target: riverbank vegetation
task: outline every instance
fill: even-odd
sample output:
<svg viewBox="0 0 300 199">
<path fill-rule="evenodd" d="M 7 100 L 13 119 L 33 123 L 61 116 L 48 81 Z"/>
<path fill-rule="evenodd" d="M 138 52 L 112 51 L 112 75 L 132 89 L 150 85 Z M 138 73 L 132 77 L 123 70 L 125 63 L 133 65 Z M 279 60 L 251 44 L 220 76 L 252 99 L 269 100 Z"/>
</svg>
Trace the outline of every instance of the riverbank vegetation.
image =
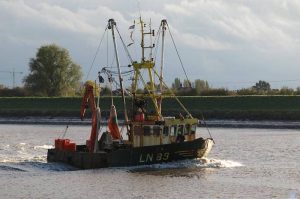
<svg viewBox="0 0 300 199">
<path fill-rule="evenodd" d="M 300 96 L 213 96 L 209 97 L 193 96 L 180 96 L 179 99 L 191 113 L 195 117 L 202 119 L 203 115 L 207 119 L 227 119 L 250 120 L 300 120 Z M 0 117 L 6 117 L 45 116 L 54 117 L 58 116 L 69 117 L 79 117 L 79 112 L 81 100 L 81 97 L 0 97 Z M 180 113 L 185 114 L 184 109 L 183 111 L 173 97 L 163 98 L 163 115 L 168 116 L 178 116 Z M 103 97 L 99 100 L 103 118 L 108 117 L 111 101 L 111 97 Z M 114 97 L 114 103 L 117 108 L 119 118 L 122 118 L 123 114 L 122 102 L 120 97 Z M 127 104 L 130 113 L 131 108 L 130 98 Z M 151 113 L 151 107 L 149 102 L 149 113 Z"/>
<path fill-rule="evenodd" d="M 208 82 L 203 80 L 197 79 L 193 82 L 189 83 L 185 79 L 182 84 L 179 78 L 175 78 L 174 82 L 169 90 L 166 88 L 165 92 L 168 96 L 172 93 L 178 96 L 258 96 L 272 96 L 276 95 L 295 96 L 300 95 L 300 86 L 295 89 L 284 86 L 279 89 L 272 89 L 269 83 L 261 80 L 256 83 L 251 87 L 232 90 L 225 88 L 216 88 L 210 87 Z M 50 95 L 46 94 L 42 94 L 42 92 L 33 92 L 36 90 L 30 90 L 26 87 L 22 87 L 10 88 L 0 85 L 0 97 L 31 97 L 35 96 L 40 97 L 46 97 Z M 72 92 L 67 93 L 63 92 L 50 96 L 56 97 L 77 96 L 81 96 L 83 92 L 83 87 L 84 83 L 77 83 L 76 86 L 72 87 Z M 101 89 L 101 95 L 107 96 L 111 94 L 110 88 L 104 84 L 104 85 Z M 98 85 L 94 84 L 91 80 L 86 81 L 92 83 L 97 86 L 97 90 L 96 95 L 98 95 L 100 90 Z M 115 95 L 119 95 L 121 93 L 117 91 L 111 92 Z M 146 92 L 145 90 L 139 89 L 138 92 Z"/>
</svg>

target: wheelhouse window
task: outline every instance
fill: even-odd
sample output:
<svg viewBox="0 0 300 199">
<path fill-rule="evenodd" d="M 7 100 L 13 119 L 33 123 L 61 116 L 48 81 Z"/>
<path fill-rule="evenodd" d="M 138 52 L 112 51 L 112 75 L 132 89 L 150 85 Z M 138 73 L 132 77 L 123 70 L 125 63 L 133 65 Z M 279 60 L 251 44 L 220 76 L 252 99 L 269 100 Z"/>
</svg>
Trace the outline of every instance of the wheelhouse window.
<svg viewBox="0 0 300 199">
<path fill-rule="evenodd" d="M 179 135 L 183 135 L 184 133 L 184 125 L 179 125 L 178 128 L 178 133 Z"/>
<path fill-rule="evenodd" d="M 172 126 L 171 127 L 170 132 L 170 136 L 175 136 L 176 135 L 177 127 L 176 125 Z"/>
<path fill-rule="evenodd" d="M 191 126 L 191 134 L 195 134 L 196 132 L 197 125 L 195 124 Z"/>
<path fill-rule="evenodd" d="M 151 135 L 151 130 L 150 126 L 145 126 L 143 127 L 144 131 L 144 135 L 147 136 Z"/>
<path fill-rule="evenodd" d="M 164 126 L 163 133 L 164 136 L 168 136 L 169 134 L 169 126 Z"/>
<path fill-rule="evenodd" d="M 185 127 L 185 135 L 188 135 L 190 133 L 191 125 L 190 124 L 186 124 Z"/>
<path fill-rule="evenodd" d="M 142 135 L 143 131 L 142 127 L 140 125 L 138 126 L 134 126 L 134 134 L 137 135 Z"/>
<path fill-rule="evenodd" d="M 160 136 L 161 132 L 161 127 L 159 126 L 153 126 L 153 135 L 158 136 Z"/>
</svg>

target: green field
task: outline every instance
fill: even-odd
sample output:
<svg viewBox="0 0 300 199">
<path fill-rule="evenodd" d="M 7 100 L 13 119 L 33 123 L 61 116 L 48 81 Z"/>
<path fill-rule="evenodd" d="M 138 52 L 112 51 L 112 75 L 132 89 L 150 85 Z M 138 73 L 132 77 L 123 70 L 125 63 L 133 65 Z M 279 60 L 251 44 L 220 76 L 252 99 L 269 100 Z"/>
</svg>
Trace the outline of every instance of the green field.
<svg viewBox="0 0 300 199">
<path fill-rule="evenodd" d="M 198 97 L 192 96 L 190 97 L 179 97 L 180 100 L 194 116 L 201 118 L 201 113 L 203 113 L 206 119 L 237 119 L 262 120 L 266 119 L 275 120 L 300 120 L 300 96 L 240 96 L 218 97 Z M 81 97 L 61 97 L 49 98 L 27 97 L 2 97 L 0 100 L 0 117 L 15 116 L 15 117 L 32 116 L 49 116 L 53 117 L 58 116 L 79 116 Z M 184 112 L 177 103 L 175 99 L 170 97 L 163 100 L 163 115 L 177 115 Z M 100 100 L 100 105 L 103 115 L 107 116 L 109 112 L 109 106 L 111 102 L 111 97 L 102 97 Z M 120 97 L 115 97 L 114 102 L 119 113 L 120 118 L 122 115 L 122 106 Z M 129 101 L 127 105 L 130 112 L 131 102 Z M 150 111 L 151 113 L 151 106 L 149 106 Z"/>
</svg>

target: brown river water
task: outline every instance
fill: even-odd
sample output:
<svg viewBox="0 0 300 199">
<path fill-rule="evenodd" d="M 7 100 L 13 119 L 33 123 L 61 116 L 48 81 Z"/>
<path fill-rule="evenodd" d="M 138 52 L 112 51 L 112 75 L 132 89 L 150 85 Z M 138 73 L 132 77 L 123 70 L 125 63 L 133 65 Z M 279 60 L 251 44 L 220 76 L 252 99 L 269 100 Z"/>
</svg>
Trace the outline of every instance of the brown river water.
<svg viewBox="0 0 300 199">
<path fill-rule="evenodd" d="M 89 170 L 77 170 L 70 166 L 58 163 L 47 163 L 46 158 L 47 149 L 53 147 L 53 140 L 61 135 L 66 127 L 62 125 L 20 125 L 0 124 L 0 198 L 111 198 L 201 198 L 288 198 L 292 199 L 300 198 L 300 130 L 295 129 L 211 128 L 210 131 L 216 143 L 208 158 L 191 160 L 146 166 Z M 89 136 L 90 126 L 70 126 L 65 137 L 70 138 L 78 143 L 84 143 Z M 208 137 L 208 133 L 205 128 L 199 128 L 197 132 L 198 136 Z"/>
</svg>

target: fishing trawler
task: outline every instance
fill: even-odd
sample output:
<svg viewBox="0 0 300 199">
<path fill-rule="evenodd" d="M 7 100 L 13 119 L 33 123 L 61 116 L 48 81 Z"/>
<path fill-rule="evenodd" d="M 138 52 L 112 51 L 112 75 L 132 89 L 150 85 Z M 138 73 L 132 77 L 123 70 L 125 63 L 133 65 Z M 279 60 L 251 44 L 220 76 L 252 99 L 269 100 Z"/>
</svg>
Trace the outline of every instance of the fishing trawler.
<svg viewBox="0 0 300 199">
<path fill-rule="evenodd" d="M 81 169 L 88 169 L 108 167 L 116 167 L 155 164 L 188 159 L 201 158 L 207 156 L 213 146 L 214 142 L 211 136 L 208 138 L 196 137 L 196 129 L 199 123 L 198 119 L 194 118 L 168 87 L 163 78 L 165 34 L 169 27 L 166 20 L 162 20 L 157 35 L 161 36 L 161 52 L 160 73 L 158 72 L 155 60 L 152 55 L 152 51 L 156 46 L 152 44 L 146 47 L 145 42 L 145 36 L 154 37 L 154 32 L 149 25 L 149 31 L 145 29 L 146 25 L 140 16 L 138 24 L 140 28 L 141 37 L 141 41 L 140 45 L 142 58 L 138 61 L 133 61 L 127 48 L 130 45 L 125 45 L 114 19 L 109 20 L 106 30 L 111 32 L 114 52 L 114 60 L 117 66 L 117 70 L 115 73 L 110 67 L 104 67 L 99 73 L 99 85 L 104 82 L 103 74 L 107 76 L 108 81 L 110 85 L 114 82 L 119 86 L 119 90 L 122 97 L 122 101 L 124 117 L 124 122 L 121 130 L 119 127 L 116 108 L 112 97 L 110 111 L 110 115 L 107 124 L 107 130 L 101 133 L 101 113 L 99 105 L 99 97 L 97 104 L 94 85 L 88 84 L 85 85 L 85 92 L 82 100 L 80 114 L 81 119 L 83 119 L 88 105 L 92 114 L 92 127 L 90 137 L 84 145 L 78 145 L 65 138 L 55 140 L 55 148 L 48 150 L 47 160 L 50 162 L 62 162 Z M 132 82 L 131 91 L 124 89 L 123 80 L 123 75 L 127 72 L 122 72 L 119 59 L 116 36 L 119 36 L 130 62 L 129 67 L 132 73 Z M 171 97 L 178 102 L 178 106 L 184 110 L 185 114 L 178 114 L 178 117 L 171 117 L 162 115 L 162 102 L 164 97 Z M 148 109 L 147 103 L 152 103 L 152 110 Z M 122 131 L 125 131 L 127 139 L 123 138 Z M 146 51 L 150 51 L 148 59 L 145 56 Z M 142 83 L 143 88 L 139 90 L 139 83 Z M 159 84 L 155 84 L 155 79 L 159 79 Z M 128 106 L 128 99 L 132 103 Z M 112 76 L 116 75 L 118 81 Z M 147 73 L 146 77 L 142 76 Z"/>
</svg>

